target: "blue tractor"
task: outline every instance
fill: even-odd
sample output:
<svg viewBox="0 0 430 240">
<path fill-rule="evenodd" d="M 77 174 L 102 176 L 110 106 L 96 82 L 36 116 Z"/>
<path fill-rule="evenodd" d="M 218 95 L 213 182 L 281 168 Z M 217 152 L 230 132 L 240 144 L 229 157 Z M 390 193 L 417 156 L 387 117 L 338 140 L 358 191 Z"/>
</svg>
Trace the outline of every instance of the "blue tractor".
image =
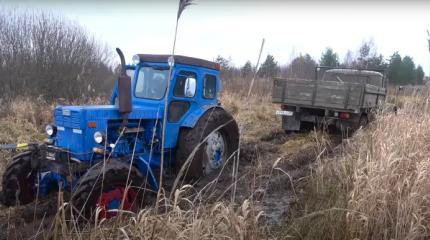
<svg viewBox="0 0 430 240">
<path fill-rule="evenodd" d="M 115 209 L 133 210 L 138 207 L 146 190 L 155 191 L 164 186 L 159 185 L 161 162 L 168 173 L 174 176 L 181 168 L 185 179 L 196 179 L 215 176 L 231 158 L 236 157 L 239 139 L 239 133 L 237 124 L 231 115 L 221 106 L 220 99 L 221 84 L 219 64 L 201 59 L 182 56 L 140 54 L 133 56 L 133 65 L 126 65 L 122 51 L 116 49 L 120 56 L 122 69 L 112 94 L 110 105 L 70 106 L 57 106 L 54 111 L 54 123 L 45 127 L 48 137 L 44 143 L 30 144 L 14 146 L 19 148 L 26 147 L 27 150 L 13 157 L 3 176 L 0 200 L 6 207 L 31 203 L 38 197 L 46 197 L 58 191 L 70 192 L 70 203 L 86 216 L 93 216 L 96 208 L 101 207 L 100 217 L 110 217 L 115 215 Z M 168 111 L 164 115 L 165 105 Z M 163 143 L 163 125 L 165 137 Z"/>
</svg>

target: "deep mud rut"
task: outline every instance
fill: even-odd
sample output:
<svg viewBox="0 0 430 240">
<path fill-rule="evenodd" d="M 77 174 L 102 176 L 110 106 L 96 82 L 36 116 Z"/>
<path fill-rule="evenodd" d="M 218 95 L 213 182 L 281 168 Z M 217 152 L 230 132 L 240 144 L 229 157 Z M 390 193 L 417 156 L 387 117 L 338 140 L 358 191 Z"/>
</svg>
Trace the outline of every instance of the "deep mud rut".
<svg viewBox="0 0 430 240">
<path fill-rule="evenodd" d="M 291 134 L 287 135 L 279 129 L 256 139 L 247 139 L 242 142 L 239 162 L 232 162 L 219 176 L 216 181 L 211 182 L 206 180 L 195 182 L 193 190 L 188 192 L 186 197 L 200 204 L 208 204 L 219 201 L 225 201 L 240 203 L 247 199 L 252 201 L 255 210 L 264 212 L 262 220 L 269 227 L 275 227 L 283 223 L 287 216 L 290 203 L 297 200 L 297 193 L 294 188 L 295 183 L 306 178 L 311 165 L 315 159 L 323 154 L 330 154 L 333 148 L 341 142 L 341 137 L 332 135 L 326 138 L 326 141 L 320 141 L 316 133 Z M 12 208 L 0 207 L 0 239 L 42 239 L 48 237 L 54 226 L 53 221 L 57 205 L 57 197 L 53 196 L 52 198 L 38 203 L 37 207 L 33 204 Z M 166 189 L 174 180 L 167 178 L 166 183 Z M 233 174 L 235 167 L 236 165 L 237 174 Z"/>
</svg>

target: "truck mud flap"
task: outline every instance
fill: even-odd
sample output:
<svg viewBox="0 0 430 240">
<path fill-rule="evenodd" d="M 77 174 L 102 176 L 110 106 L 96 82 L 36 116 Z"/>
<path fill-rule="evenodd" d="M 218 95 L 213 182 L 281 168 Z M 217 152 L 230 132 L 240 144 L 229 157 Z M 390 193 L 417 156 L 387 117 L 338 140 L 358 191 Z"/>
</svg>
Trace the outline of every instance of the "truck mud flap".
<svg viewBox="0 0 430 240">
<path fill-rule="evenodd" d="M 300 130 L 301 121 L 300 120 L 300 115 L 296 113 L 292 116 L 283 116 L 282 119 L 282 128 L 285 130 L 296 131 Z"/>
</svg>

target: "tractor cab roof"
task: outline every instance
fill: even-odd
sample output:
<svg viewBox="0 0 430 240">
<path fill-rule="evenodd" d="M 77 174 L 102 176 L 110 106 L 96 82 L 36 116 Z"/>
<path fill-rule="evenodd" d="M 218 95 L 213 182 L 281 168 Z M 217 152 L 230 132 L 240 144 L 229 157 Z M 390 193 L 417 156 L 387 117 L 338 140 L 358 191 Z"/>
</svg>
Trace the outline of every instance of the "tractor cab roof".
<svg viewBox="0 0 430 240">
<path fill-rule="evenodd" d="M 185 56 L 179 55 L 174 55 L 175 64 L 179 64 L 190 65 L 194 66 L 207 68 L 216 70 L 220 71 L 220 64 L 215 62 L 209 61 L 202 59 Z M 140 62 L 154 62 L 167 63 L 168 59 L 171 55 L 163 54 L 137 54 L 138 57 L 139 55 Z"/>
</svg>

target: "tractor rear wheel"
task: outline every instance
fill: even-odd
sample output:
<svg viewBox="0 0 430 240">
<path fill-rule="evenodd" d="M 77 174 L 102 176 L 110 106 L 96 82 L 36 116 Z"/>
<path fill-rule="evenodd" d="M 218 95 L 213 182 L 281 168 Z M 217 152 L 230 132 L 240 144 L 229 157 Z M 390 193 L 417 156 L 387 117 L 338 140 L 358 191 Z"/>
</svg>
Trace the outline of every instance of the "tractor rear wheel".
<svg viewBox="0 0 430 240">
<path fill-rule="evenodd" d="M 31 164 L 32 152 L 27 151 L 19 154 L 14 157 L 12 162 L 8 165 L 3 176 L 2 183 L 2 190 L 0 199 L 3 205 L 10 207 L 11 206 L 22 205 L 27 204 L 35 200 L 35 187 L 36 189 L 35 183 L 37 175 L 37 172 L 31 168 Z"/>
<path fill-rule="evenodd" d="M 187 179 L 197 179 L 204 176 L 215 176 L 223 167 L 228 160 L 233 158 L 233 154 L 238 150 L 239 136 L 239 132 L 238 125 L 230 114 L 221 108 L 215 108 L 207 111 L 199 120 L 194 128 L 190 129 L 181 129 L 176 156 L 177 162 L 177 170 L 181 169 L 186 163 L 187 165 L 184 172 L 180 174 Z"/>
<path fill-rule="evenodd" d="M 110 160 L 105 167 L 105 173 L 103 177 L 103 163 L 99 163 L 88 170 L 85 175 L 80 178 L 71 196 L 71 203 L 75 210 L 75 219 L 81 219 L 81 217 L 92 219 L 96 216 L 96 211 L 99 206 L 100 209 L 98 219 L 115 217 L 118 213 L 118 210 L 137 211 L 140 207 L 143 194 L 143 187 L 144 179 L 135 167 L 131 167 L 130 175 L 128 179 L 129 168 L 130 166 L 128 163 L 115 160 Z"/>
</svg>

